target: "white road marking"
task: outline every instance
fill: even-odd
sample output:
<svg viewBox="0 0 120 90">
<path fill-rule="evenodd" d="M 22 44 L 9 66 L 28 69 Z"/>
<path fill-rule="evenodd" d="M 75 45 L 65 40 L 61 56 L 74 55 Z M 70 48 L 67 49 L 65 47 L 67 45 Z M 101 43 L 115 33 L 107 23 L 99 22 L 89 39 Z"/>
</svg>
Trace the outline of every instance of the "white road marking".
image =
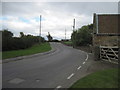
<svg viewBox="0 0 120 90">
<path fill-rule="evenodd" d="M 85 62 L 82 63 L 85 64 Z"/>
<path fill-rule="evenodd" d="M 82 66 L 79 66 L 77 69 L 79 70 Z"/>
<path fill-rule="evenodd" d="M 84 60 L 87 61 L 88 59 L 88 55 L 87 53 L 87 58 Z"/>
<path fill-rule="evenodd" d="M 63 86 L 57 86 L 56 88 L 58 89 L 62 87 Z"/>
<path fill-rule="evenodd" d="M 69 79 L 73 76 L 74 76 L 74 73 L 73 73 L 68 77 L 66 78 Z"/>
</svg>

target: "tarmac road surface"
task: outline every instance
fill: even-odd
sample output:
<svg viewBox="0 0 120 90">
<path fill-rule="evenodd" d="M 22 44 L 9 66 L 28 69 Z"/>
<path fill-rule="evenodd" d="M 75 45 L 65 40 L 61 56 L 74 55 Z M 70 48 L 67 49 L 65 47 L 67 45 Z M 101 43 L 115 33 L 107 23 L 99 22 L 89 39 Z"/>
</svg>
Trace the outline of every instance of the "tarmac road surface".
<svg viewBox="0 0 120 90">
<path fill-rule="evenodd" d="M 67 88 L 69 87 L 76 81 L 81 77 L 83 77 L 87 71 L 87 67 L 88 67 L 90 63 L 89 61 L 89 57 L 87 53 L 80 50 L 75 49 L 71 47 L 66 46 L 60 43 L 51 42 L 51 46 L 56 49 L 56 51 L 45 55 L 39 56 L 34 57 L 16 61 L 5 63 L 2 66 L 3 73 L 1 74 L 3 75 L 2 77 L 3 81 L 2 82 L 3 88 Z"/>
</svg>

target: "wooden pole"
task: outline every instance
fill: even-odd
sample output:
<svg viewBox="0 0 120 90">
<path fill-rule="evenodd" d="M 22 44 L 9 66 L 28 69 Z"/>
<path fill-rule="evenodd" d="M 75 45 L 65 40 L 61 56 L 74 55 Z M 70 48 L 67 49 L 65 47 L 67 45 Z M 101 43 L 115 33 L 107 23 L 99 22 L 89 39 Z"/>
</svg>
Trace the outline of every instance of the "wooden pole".
<svg viewBox="0 0 120 90">
<path fill-rule="evenodd" d="M 40 28 L 39 35 L 40 39 L 39 37 L 39 43 L 41 43 L 41 18 L 42 16 L 40 14 Z"/>
<path fill-rule="evenodd" d="M 75 18 L 73 21 L 73 32 L 75 29 Z"/>
<path fill-rule="evenodd" d="M 65 30 L 65 41 L 66 39 L 66 28 Z"/>
</svg>

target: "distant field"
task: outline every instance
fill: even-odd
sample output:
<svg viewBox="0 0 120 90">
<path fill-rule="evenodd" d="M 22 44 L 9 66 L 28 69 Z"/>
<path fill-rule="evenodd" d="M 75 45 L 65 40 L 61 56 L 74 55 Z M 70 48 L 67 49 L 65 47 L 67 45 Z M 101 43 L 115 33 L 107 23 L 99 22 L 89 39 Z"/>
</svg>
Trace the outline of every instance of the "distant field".
<svg viewBox="0 0 120 90">
<path fill-rule="evenodd" d="M 42 43 L 44 44 L 39 44 L 41 45 L 37 44 L 35 45 L 30 48 L 21 50 L 7 51 L 3 52 L 2 55 L 3 60 L 4 59 L 16 57 L 21 56 L 29 55 L 37 53 L 45 52 L 51 50 L 51 47 L 49 43 Z"/>
<path fill-rule="evenodd" d="M 79 80 L 73 85 L 72 84 L 71 88 L 118 88 L 118 69 L 107 69 L 109 70 L 105 70 L 93 73 Z"/>
<path fill-rule="evenodd" d="M 66 41 L 62 43 L 69 45 L 72 45 L 72 41 Z"/>
</svg>

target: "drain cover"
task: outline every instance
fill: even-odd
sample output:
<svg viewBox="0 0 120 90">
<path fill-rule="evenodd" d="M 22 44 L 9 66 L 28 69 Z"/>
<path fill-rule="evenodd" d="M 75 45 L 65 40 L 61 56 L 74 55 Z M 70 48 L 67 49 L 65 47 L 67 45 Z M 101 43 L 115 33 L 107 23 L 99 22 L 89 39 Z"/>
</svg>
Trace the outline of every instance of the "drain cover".
<svg viewBox="0 0 120 90">
<path fill-rule="evenodd" d="M 16 78 L 13 79 L 8 82 L 14 84 L 18 84 L 21 83 L 25 81 L 24 79 Z"/>
</svg>

